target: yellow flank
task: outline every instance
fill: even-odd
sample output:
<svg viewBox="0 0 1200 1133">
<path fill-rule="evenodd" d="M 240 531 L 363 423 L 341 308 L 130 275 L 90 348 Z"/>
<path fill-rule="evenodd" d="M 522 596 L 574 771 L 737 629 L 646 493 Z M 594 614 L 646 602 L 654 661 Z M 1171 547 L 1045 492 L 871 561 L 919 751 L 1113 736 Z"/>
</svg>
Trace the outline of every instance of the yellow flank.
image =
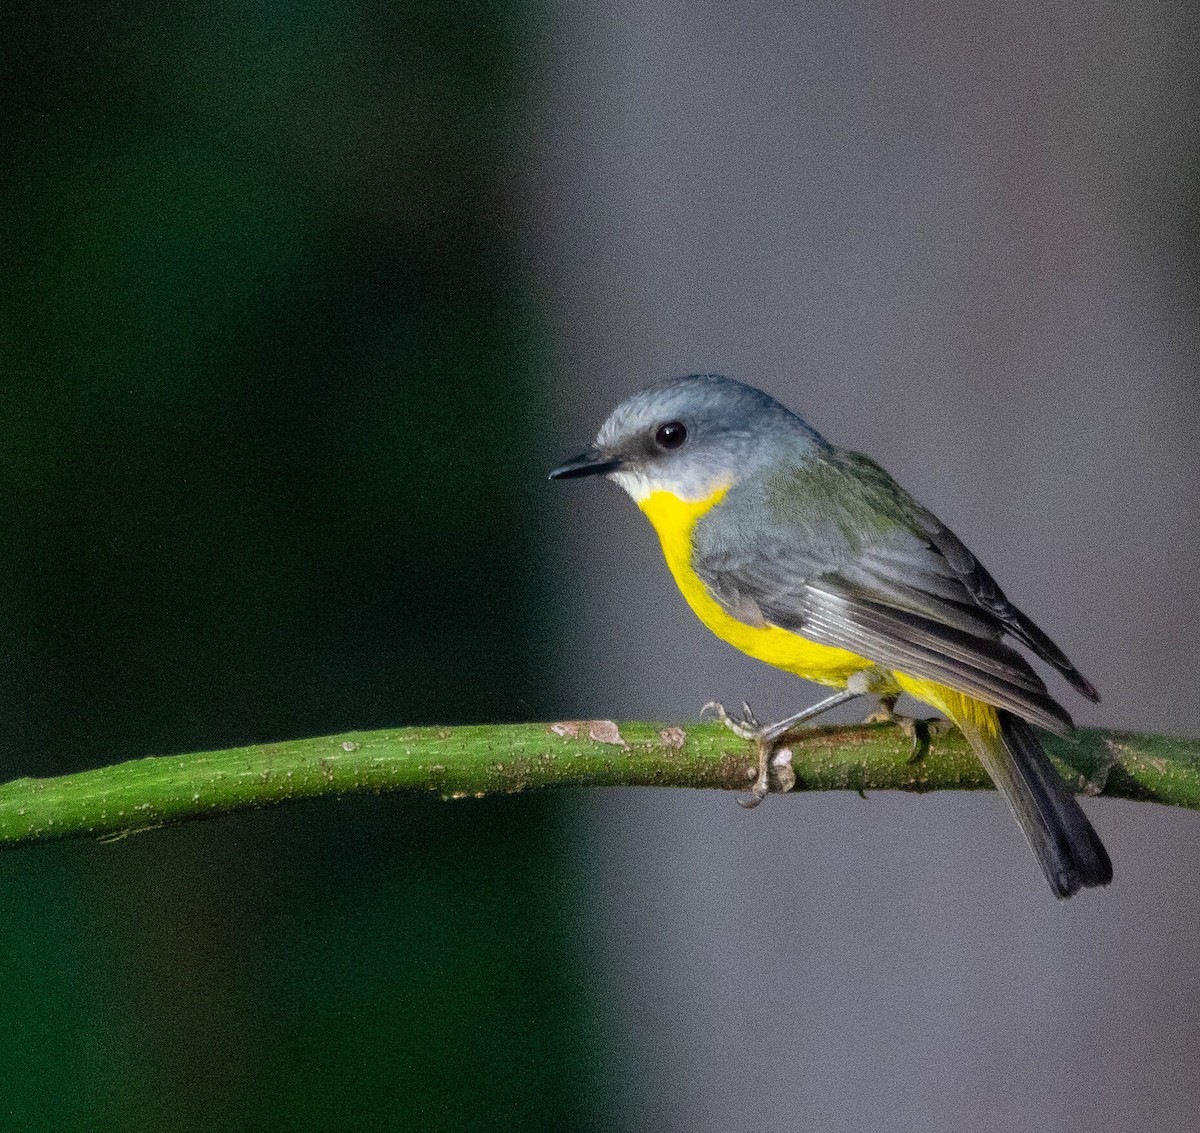
<svg viewBox="0 0 1200 1133">
<path fill-rule="evenodd" d="M 999 721 L 994 707 L 934 681 L 918 679 L 893 671 L 892 676 L 901 689 L 920 701 L 937 709 L 959 726 L 974 730 L 985 737 L 999 735 Z"/>
<path fill-rule="evenodd" d="M 873 663 L 849 651 L 815 643 L 799 635 L 775 626 L 752 626 L 732 617 L 715 601 L 691 566 L 692 532 L 697 521 L 723 498 L 728 490 L 726 485 L 700 501 L 687 501 L 666 490 L 653 491 L 638 501 L 639 506 L 651 521 L 659 537 L 667 564 L 678 586 L 694 613 L 717 636 L 750 656 L 814 682 L 843 688 L 851 674 L 875 667 Z"/>
</svg>

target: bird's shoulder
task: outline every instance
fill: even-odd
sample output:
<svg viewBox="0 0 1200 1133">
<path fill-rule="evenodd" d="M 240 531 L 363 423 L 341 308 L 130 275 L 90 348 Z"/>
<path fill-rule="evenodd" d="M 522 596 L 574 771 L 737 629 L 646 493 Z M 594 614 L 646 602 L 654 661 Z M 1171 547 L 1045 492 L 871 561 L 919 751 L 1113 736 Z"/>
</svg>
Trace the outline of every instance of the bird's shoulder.
<svg viewBox="0 0 1200 1133">
<path fill-rule="evenodd" d="M 853 559 L 860 551 L 878 545 L 915 547 L 926 542 L 913 518 L 920 505 L 879 465 L 861 454 L 828 446 L 793 459 L 776 462 L 772 468 L 738 479 L 719 505 L 698 522 L 694 540 L 696 558 L 783 557 L 819 568 L 835 567 Z"/>
</svg>

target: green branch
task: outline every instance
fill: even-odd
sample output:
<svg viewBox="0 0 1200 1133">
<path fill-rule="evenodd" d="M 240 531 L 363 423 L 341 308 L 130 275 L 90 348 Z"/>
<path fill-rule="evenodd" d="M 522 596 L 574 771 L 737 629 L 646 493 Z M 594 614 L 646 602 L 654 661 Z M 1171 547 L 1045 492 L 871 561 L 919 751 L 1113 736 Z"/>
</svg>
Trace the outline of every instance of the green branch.
<svg viewBox="0 0 1200 1133">
<path fill-rule="evenodd" d="M 637 723 L 618 726 L 605 720 L 557 723 L 401 729 L 356 733 L 185 755 L 146 758 L 55 778 L 16 780 L 0 787 L 0 847 L 73 836 L 118 837 L 128 832 L 306 798 L 363 792 L 432 791 L 450 800 L 545 787 L 586 786 L 663 786 L 746 790 L 753 776 L 754 749 L 714 723 L 672 728 Z M 893 725 L 811 728 L 788 743 L 797 790 L 929 790 L 987 788 L 990 782 L 956 730 L 937 732 L 928 755 L 914 763 L 909 742 Z M 1047 747 L 1063 773 L 1081 794 L 1143 800 L 1200 809 L 1200 741 L 1081 729 L 1070 742 L 1046 735 Z"/>
</svg>

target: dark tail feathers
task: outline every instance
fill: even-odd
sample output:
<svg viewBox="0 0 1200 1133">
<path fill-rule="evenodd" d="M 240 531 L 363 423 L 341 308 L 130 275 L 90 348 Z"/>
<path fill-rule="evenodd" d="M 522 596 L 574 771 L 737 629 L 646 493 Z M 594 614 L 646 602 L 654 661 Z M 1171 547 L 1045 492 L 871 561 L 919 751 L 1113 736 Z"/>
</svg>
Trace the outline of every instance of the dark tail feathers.
<svg viewBox="0 0 1200 1133">
<path fill-rule="evenodd" d="M 1052 765 L 1030 723 L 1003 710 L 997 711 L 1001 740 L 973 730 L 966 732 L 990 777 L 1007 800 L 1053 890 L 1059 898 L 1070 897 L 1082 887 L 1107 885 L 1113 878 L 1112 865 L 1105 848 L 1068 786 Z"/>
</svg>

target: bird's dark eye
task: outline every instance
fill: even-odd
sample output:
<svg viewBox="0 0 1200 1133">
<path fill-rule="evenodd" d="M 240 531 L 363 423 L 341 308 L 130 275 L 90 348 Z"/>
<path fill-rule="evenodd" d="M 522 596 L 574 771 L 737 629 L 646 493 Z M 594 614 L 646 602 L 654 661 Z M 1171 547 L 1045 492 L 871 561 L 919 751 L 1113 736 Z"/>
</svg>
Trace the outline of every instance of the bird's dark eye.
<svg viewBox="0 0 1200 1133">
<path fill-rule="evenodd" d="M 681 422 L 673 421 L 662 425 L 657 431 L 655 438 L 656 443 L 663 449 L 672 450 L 677 449 L 683 445 L 687 438 L 687 429 Z"/>
</svg>

